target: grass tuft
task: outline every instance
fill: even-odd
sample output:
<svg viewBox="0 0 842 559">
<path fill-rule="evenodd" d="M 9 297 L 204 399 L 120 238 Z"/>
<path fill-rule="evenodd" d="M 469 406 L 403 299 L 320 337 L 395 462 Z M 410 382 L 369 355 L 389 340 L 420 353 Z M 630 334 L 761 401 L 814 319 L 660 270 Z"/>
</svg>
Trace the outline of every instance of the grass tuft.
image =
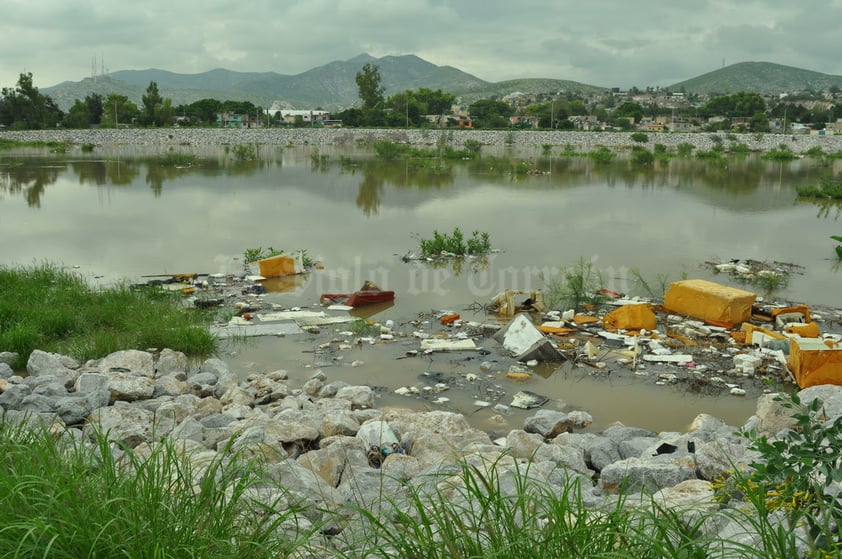
<svg viewBox="0 0 842 559">
<path fill-rule="evenodd" d="M 104 434 L 95 434 L 92 442 L 75 438 L 64 432 L 54 435 L 48 429 L 5 420 L 0 421 L 0 454 L 3 458 L 4 475 L 0 477 L 0 557 L 148 557 L 153 558 L 200 557 L 265 558 L 288 556 L 295 546 L 297 534 L 283 531 L 296 521 L 296 507 L 281 506 L 286 492 L 267 481 L 258 462 L 234 453 L 215 453 L 209 461 L 201 461 L 183 444 L 168 440 L 134 450 L 116 448 Z M 276 495 L 266 500 L 255 500 L 252 495 Z"/>
<path fill-rule="evenodd" d="M 135 289 L 125 284 L 99 291 L 92 290 L 81 276 L 50 264 L 21 268 L 0 268 L 0 349 L 17 353 L 19 357 L 11 367 L 22 370 L 34 349 L 69 355 L 80 361 L 102 357 L 112 352 L 128 349 L 169 348 L 196 357 L 208 356 L 217 349 L 217 341 L 207 330 L 211 317 L 206 312 L 183 308 L 179 303 L 179 295 L 154 288 Z"/>
</svg>

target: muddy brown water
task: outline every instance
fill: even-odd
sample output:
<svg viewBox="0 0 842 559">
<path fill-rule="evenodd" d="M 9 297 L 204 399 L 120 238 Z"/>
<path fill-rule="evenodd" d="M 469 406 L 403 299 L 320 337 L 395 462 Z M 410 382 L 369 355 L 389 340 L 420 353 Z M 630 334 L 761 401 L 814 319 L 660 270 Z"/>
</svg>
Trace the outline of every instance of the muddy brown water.
<svg viewBox="0 0 842 559">
<path fill-rule="evenodd" d="M 37 150 L 0 155 L 0 265 L 53 261 L 76 268 L 96 285 L 153 274 L 241 272 L 243 251 L 248 248 L 304 249 L 325 268 L 273 285 L 266 299 L 285 307 L 316 307 L 321 293 L 350 292 L 368 279 L 397 293 L 395 302 L 368 318 L 382 322 L 390 320 L 410 334 L 411 322 L 441 310 L 459 311 L 467 320 L 489 320 L 479 306 L 504 289 L 543 289 L 564 268 L 585 257 L 603 276 L 606 288 L 632 295 L 648 295 L 636 278 L 642 276 L 652 289 L 687 276 L 727 281 L 702 263 L 733 258 L 794 263 L 804 267 L 773 298 L 813 305 L 838 305 L 839 270 L 829 236 L 842 234 L 839 206 L 798 200 L 794 189 L 840 169 L 836 160 L 828 168 L 809 158 L 783 163 L 765 161 L 754 155 L 716 164 L 681 158 L 657 162 L 653 169 L 638 170 L 623 159 L 602 167 L 585 158 L 544 157 L 539 153 L 502 153 L 496 166 L 473 163 L 377 162 L 369 154 L 322 147 L 316 159 L 307 146 L 264 151 L 260 162 L 238 162 L 222 148 L 207 149 L 212 163 L 188 168 L 165 167 L 121 153 L 51 155 Z M 241 374 L 286 368 L 301 383 L 320 367 L 330 379 L 380 387 L 379 405 L 462 411 L 480 428 L 502 432 L 521 425 L 525 412 L 504 416 L 472 404 L 497 391 L 508 395 L 526 389 L 593 415 L 596 429 L 616 421 L 657 430 L 684 430 L 698 413 L 709 413 L 737 427 L 754 412 L 756 390 L 745 397 L 697 393 L 630 374 L 602 374 L 587 367 L 545 366 L 528 384 L 514 384 L 503 376 L 507 363 L 493 351 L 485 355 L 456 353 L 408 358 L 405 353 L 419 346 L 410 336 L 318 356 L 314 347 L 340 335 L 324 330 L 322 334 L 261 339 L 225 350 L 223 357 Z M 469 236 L 473 230 L 488 232 L 496 251 L 487 261 L 438 266 L 401 260 L 435 231 L 450 232 L 457 226 Z M 480 380 L 439 394 L 451 399 L 444 404 L 393 394 L 395 387 L 420 386 L 432 377 L 455 379 L 474 373 Z M 529 159 L 530 174 L 511 173 L 505 162 Z M 480 371 L 482 361 L 491 361 L 491 372 Z"/>
</svg>

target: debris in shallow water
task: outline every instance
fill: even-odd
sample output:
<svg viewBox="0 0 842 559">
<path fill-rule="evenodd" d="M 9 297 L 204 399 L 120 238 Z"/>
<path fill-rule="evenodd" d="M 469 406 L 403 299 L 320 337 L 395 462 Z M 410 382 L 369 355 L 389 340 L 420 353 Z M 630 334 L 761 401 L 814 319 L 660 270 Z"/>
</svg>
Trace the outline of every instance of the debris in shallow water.
<svg viewBox="0 0 842 559">
<path fill-rule="evenodd" d="M 520 391 L 514 395 L 513 400 L 509 406 L 524 409 L 530 409 L 542 406 L 549 400 L 549 398 L 529 391 Z"/>
</svg>

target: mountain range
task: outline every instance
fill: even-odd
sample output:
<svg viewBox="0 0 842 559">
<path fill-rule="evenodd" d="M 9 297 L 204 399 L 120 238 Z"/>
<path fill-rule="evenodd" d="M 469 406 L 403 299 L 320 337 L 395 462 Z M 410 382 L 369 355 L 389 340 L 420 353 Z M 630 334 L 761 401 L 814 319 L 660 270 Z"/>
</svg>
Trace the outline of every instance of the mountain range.
<svg viewBox="0 0 842 559">
<path fill-rule="evenodd" d="M 106 96 L 112 93 L 124 95 L 139 105 L 148 85 L 155 81 L 163 97 L 172 99 L 173 105 L 188 104 L 201 99 L 248 101 L 267 108 L 274 104 L 293 109 L 321 108 L 325 110 L 338 110 L 352 106 L 359 101 L 355 75 L 368 63 L 378 66 L 386 96 L 402 91 L 423 88 L 451 92 L 463 103 L 470 103 L 478 99 L 503 96 L 512 92 L 533 93 L 567 92 L 579 95 L 593 94 L 607 90 L 610 86 L 590 85 L 568 80 L 538 78 L 488 82 L 450 66 L 438 66 L 413 55 L 373 57 L 366 53 L 347 60 L 331 62 L 295 75 L 288 75 L 271 72 L 240 72 L 224 69 L 218 69 L 196 74 L 181 74 L 159 69 L 114 71 L 106 75 L 85 78 L 77 82 L 68 81 L 40 90 L 50 97 L 65 111 L 76 101 L 94 92 Z M 788 93 L 806 90 L 822 90 L 833 86 L 842 87 L 842 77 L 766 62 L 741 62 L 669 86 L 669 90 L 703 94 L 723 94 L 747 91 L 768 94 Z"/>
</svg>

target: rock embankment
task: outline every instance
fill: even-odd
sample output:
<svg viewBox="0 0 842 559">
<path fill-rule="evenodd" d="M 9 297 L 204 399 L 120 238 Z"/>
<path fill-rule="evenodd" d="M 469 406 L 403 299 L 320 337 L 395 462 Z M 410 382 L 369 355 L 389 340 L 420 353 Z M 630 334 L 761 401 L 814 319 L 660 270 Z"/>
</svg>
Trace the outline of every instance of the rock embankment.
<svg viewBox="0 0 842 559">
<path fill-rule="evenodd" d="M 392 504 L 409 497 L 407 485 L 426 483 L 430 474 L 457 476 L 465 462 L 494 468 L 502 478 L 516 474 L 529 462 L 529 476 L 548 488 L 562 489 L 573 480 L 580 480 L 584 505 L 596 508 L 617 497 L 618 492 L 649 495 L 668 506 L 691 506 L 696 512 L 715 507 L 713 481 L 758 459 L 746 438 L 734 434 L 739 430 L 707 414 L 697 417 L 687 432 L 654 432 L 617 423 L 599 433 L 587 432 L 588 414 L 569 415 L 546 406 L 504 437 L 494 440 L 486 433 L 470 426 L 463 415 L 443 411 L 421 412 L 399 409 L 377 409 L 377 396 L 371 388 L 331 380 L 319 370 L 301 386 L 291 386 L 284 370 L 252 375 L 243 380 L 222 361 L 214 358 L 192 367 L 184 354 L 166 349 L 159 352 L 123 351 L 83 364 L 63 355 L 34 351 L 29 358 L 26 375 L 15 375 L 7 364 L 10 354 L 0 354 L 0 410 L 5 421 L 38 419 L 54 428 L 71 430 L 78 440 L 89 440 L 95 429 L 129 449 L 154 444 L 165 437 L 179 441 L 201 460 L 233 450 L 261 456 L 270 464 L 269 473 L 299 500 L 310 505 L 310 519 L 320 523 L 327 511 L 349 506 L 379 507 L 385 495 Z M 760 397 L 756 414 L 743 426 L 771 436 L 795 425 L 787 410 L 770 395 Z M 842 386 L 820 386 L 801 391 L 802 402 L 818 398 L 829 420 L 842 414 Z"/>
<path fill-rule="evenodd" d="M 829 154 L 842 150 L 842 136 L 760 134 L 695 133 L 648 133 L 648 142 L 640 144 L 632 140 L 630 132 L 540 131 L 392 129 L 307 128 L 297 129 L 227 129 L 193 128 L 160 128 L 155 129 L 119 129 L 12 131 L 0 131 L 0 138 L 21 141 L 51 141 L 100 146 L 195 146 L 234 145 L 252 143 L 278 146 L 301 145 L 324 146 L 351 146 L 385 140 L 422 146 L 435 146 L 442 136 L 456 147 L 470 140 L 478 141 L 484 145 L 495 146 L 509 145 L 514 148 L 539 149 L 546 145 L 559 147 L 572 146 L 576 151 L 587 152 L 601 146 L 617 150 L 628 150 L 639 144 L 651 150 L 657 142 L 673 149 L 684 142 L 693 145 L 698 150 L 710 150 L 720 142 L 726 148 L 733 142 L 747 145 L 750 150 L 764 152 L 775 149 L 784 144 L 794 152 L 799 154 L 818 146 Z"/>
</svg>

